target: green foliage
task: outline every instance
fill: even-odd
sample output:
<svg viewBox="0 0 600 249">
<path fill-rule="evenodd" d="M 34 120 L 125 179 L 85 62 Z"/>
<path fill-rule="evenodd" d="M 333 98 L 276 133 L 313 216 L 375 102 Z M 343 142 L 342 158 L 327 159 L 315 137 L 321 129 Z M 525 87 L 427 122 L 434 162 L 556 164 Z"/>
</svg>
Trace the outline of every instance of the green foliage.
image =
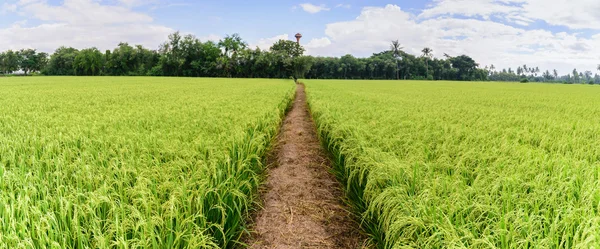
<svg viewBox="0 0 600 249">
<path fill-rule="evenodd" d="M 38 53 L 33 49 L 24 49 L 20 50 L 18 54 L 20 58 L 19 63 L 19 67 L 23 71 L 26 76 L 29 72 L 38 72 L 45 68 L 48 62 L 48 54 L 44 53 Z"/>
<path fill-rule="evenodd" d="M 288 40 L 279 40 L 276 42 L 270 47 L 270 51 L 274 53 L 276 56 L 280 56 L 286 58 L 292 58 L 299 57 L 303 55 L 305 51 L 305 49 L 296 42 Z"/>
<path fill-rule="evenodd" d="M 70 48 L 64 47 L 60 47 L 52 54 L 49 61 L 48 66 L 43 72 L 49 75 L 75 75 L 75 59 L 79 52 L 77 49 L 69 47 Z"/>
<path fill-rule="evenodd" d="M 277 62 L 280 69 L 280 73 L 284 75 L 289 75 L 295 79 L 304 77 L 305 73 L 310 69 L 312 61 L 310 57 L 303 56 L 304 48 L 300 46 L 297 42 L 286 40 L 278 40 L 272 47 L 271 45 L 270 51 Z"/>
<path fill-rule="evenodd" d="M 73 64 L 76 75 L 93 76 L 101 75 L 104 64 L 104 57 L 102 53 L 96 48 L 91 48 L 87 49 L 82 49 L 75 57 Z"/>
<path fill-rule="evenodd" d="M 0 248 L 236 248 L 244 229 L 243 224 L 254 201 L 264 167 L 261 161 L 277 131 L 283 115 L 293 96 L 294 86 L 287 81 L 269 80 L 179 79 L 169 78 L 15 77 L 0 80 L 0 131 Z"/>
<path fill-rule="evenodd" d="M 126 75 L 146 75 L 151 68 L 158 63 L 159 57 L 157 52 L 146 49 L 139 45 L 135 46 L 135 48 L 126 43 L 121 43 L 111 52 L 109 49 L 105 54 L 105 59 L 104 74 L 121 76 Z"/>
<path fill-rule="evenodd" d="M 392 51 L 388 51 L 375 54 L 368 58 L 357 58 L 351 55 L 346 55 L 339 58 L 333 58 L 315 57 L 310 70 L 306 73 L 306 77 L 310 79 L 394 79 L 398 78 L 405 79 L 458 80 L 487 80 L 487 70 L 476 68 L 468 68 L 461 71 L 455 66 L 463 66 L 461 58 L 467 58 L 469 57 L 463 56 L 453 60 L 460 62 L 453 66 L 451 59 L 443 59 L 423 57 L 416 57 L 399 50 L 397 55 Z M 401 56 L 402 60 L 398 59 Z"/>
<path fill-rule="evenodd" d="M 530 81 L 526 78 L 522 78 L 520 81 L 520 83 L 527 83 Z"/>
<path fill-rule="evenodd" d="M 158 68 L 152 68 L 148 75 L 181 76 L 205 76 L 203 77 L 225 76 L 224 74 L 217 71 L 220 58 L 223 62 L 221 69 L 226 69 L 229 60 L 222 57 L 220 48 L 214 42 L 202 42 L 192 35 L 188 35 L 182 38 L 177 32 L 169 36 L 169 41 L 161 46 L 158 54 L 160 58 L 158 62 Z"/>
<path fill-rule="evenodd" d="M 470 80 L 474 78 L 476 67 L 479 65 L 470 57 L 465 55 L 461 55 L 461 56 L 449 58 L 453 68 L 457 69 L 457 74 L 456 78 L 459 80 Z"/>
<path fill-rule="evenodd" d="M 591 248 L 600 244 L 600 141 L 599 132 L 600 90 L 593 87 L 531 84 L 497 84 L 442 82 L 408 82 L 310 81 L 306 82 L 309 105 L 323 143 L 331 151 L 336 164 L 336 171 L 345 183 L 347 195 L 363 218 L 363 224 L 380 248 Z"/>
<path fill-rule="evenodd" d="M 0 54 L 0 73 L 3 74 L 9 74 L 14 72 L 18 70 L 20 65 L 20 58 L 18 52 L 12 51 L 13 50 L 8 50 L 8 51 L 1 53 Z"/>
</svg>

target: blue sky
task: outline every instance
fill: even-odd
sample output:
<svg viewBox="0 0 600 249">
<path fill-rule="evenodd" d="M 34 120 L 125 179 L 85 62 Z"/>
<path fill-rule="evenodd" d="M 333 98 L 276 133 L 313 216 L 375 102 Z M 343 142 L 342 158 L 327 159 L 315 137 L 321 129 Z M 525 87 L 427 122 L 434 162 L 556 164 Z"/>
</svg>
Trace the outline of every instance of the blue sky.
<svg viewBox="0 0 600 249">
<path fill-rule="evenodd" d="M 434 56 L 467 54 L 475 58 L 482 66 L 493 64 L 498 68 L 516 67 L 524 64 L 538 66 L 543 69 L 558 69 L 563 75 L 575 68 L 581 70 L 594 70 L 600 59 L 600 0 L 390 0 L 336 0 L 281 1 L 269 0 L 255 1 L 221 0 L 0 0 L 0 50 L 30 47 L 49 52 L 62 45 L 80 48 L 96 46 L 101 49 L 112 49 L 121 41 L 139 44 L 155 49 L 165 40 L 168 34 L 178 30 L 198 37 L 202 40 L 218 40 L 227 34 L 238 33 L 252 46 L 267 48 L 277 39 L 292 39 L 297 31 L 304 35 L 302 42 L 310 55 L 338 56 L 350 53 L 356 56 L 366 56 L 388 48 L 390 41 L 398 39 L 408 53 L 419 54 L 423 46 L 434 49 Z"/>
</svg>

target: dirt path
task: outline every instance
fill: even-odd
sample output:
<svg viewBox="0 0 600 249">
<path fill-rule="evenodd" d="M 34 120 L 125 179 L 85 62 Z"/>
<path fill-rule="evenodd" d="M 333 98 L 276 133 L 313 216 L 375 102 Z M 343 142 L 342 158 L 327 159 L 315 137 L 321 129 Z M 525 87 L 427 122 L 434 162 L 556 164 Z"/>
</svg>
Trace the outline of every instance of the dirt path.
<svg viewBox="0 0 600 249">
<path fill-rule="evenodd" d="M 292 108 L 285 119 L 275 148 L 269 159 L 272 166 L 269 171 L 269 175 L 263 195 L 264 207 L 257 215 L 253 229 L 255 232 L 249 242 L 250 248 L 361 248 L 364 240 L 356 224 L 342 202 L 342 193 L 340 185 L 329 171 L 331 163 L 320 143 L 316 134 L 315 125 L 309 114 L 303 85 L 298 85 L 295 100 Z"/>
</svg>

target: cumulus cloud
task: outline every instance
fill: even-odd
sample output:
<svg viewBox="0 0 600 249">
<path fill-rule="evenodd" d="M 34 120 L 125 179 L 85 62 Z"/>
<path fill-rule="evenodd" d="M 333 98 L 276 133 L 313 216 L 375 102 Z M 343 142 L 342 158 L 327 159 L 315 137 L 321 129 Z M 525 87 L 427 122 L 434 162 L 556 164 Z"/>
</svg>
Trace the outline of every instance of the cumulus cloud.
<svg viewBox="0 0 600 249">
<path fill-rule="evenodd" d="M 458 14 L 470 17 L 482 17 L 485 19 L 489 19 L 490 15 L 497 14 L 516 13 L 520 11 L 519 7 L 511 5 L 509 4 L 519 1 L 509 0 L 436 0 L 432 8 L 425 9 L 420 15 L 420 17 L 427 18 L 443 15 L 449 15 Z"/>
<path fill-rule="evenodd" d="M 322 53 L 321 49 L 327 47 L 332 44 L 332 43 L 329 38 L 325 37 L 321 37 L 323 38 L 315 38 L 309 41 L 304 47 L 306 49 L 306 53 L 309 54 L 320 54 Z"/>
<path fill-rule="evenodd" d="M 466 54 L 471 56 L 483 66 L 493 64 L 498 68 L 516 67 L 525 64 L 538 66 L 545 69 L 557 69 L 562 73 L 568 73 L 575 67 L 581 70 L 594 70 L 595 65 L 600 61 L 600 35 L 587 38 L 578 33 L 555 33 L 541 29 L 525 29 L 521 26 L 513 25 L 509 22 L 493 21 L 482 17 L 495 15 L 505 10 L 505 20 L 519 21 L 523 25 L 529 24 L 530 19 L 519 19 L 519 12 L 510 6 L 482 11 L 480 15 L 470 10 L 455 8 L 450 12 L 441 10 L 431 11 L 425 10 L 420 14 L 414 15 L 403 10 L 398 5 L 388 5 L 384 7 L 364 7 L 359 16 L 353 20 L 331 23 L 326 26 L 325 34 L 330 43 L 313 41 L 307 44 L 307 52 L 314 55 L 337 56 L 349 53 L 359 56 L 368 56 L 372 53 L 388 49 L 391 40 L 399 39 L 406 51 L 418 55 L 423 47 L 432 47 L 435 56 L 440 57 L 445 53 L 452 55 Z M 483 18 L 462 18 L 448 14 L 459 11 L 464 15 L 479 16 Z M 439 0 L 436 4 L 443 4 L 447 1 L 470 1 L 468 0 Z M 430 9 L 437 9 L 439 5 L 433 5 Z"/>
<path fill-rule="evenodd" d="M 275 36 L 268 38 L 264 38 L 260 39 L 255 43 L 250 44 L 250 47 L 253 48 L 257 47 L 261 49 L 262 50 L 267 50 L 276 42 L 280 40 L 289 40 L 290 38 L 288 34 L 283 34 Z"/>
<path fill-rule="evenodd" d="M 600 15 L 597 14 L 600 12 L 600 1 L 594 0 L 579 0 L 575 1 L 565 0 L 554 0 L 550 1 L 542 0 L 524 0 L 522 7 L 524 11 L 524 15 L 533 19 L 537 19 L 542 20 L 552 25 L 559 25 L 574 29 L 600 29 Z"/>
<path fill-rule="evenodd" d="M 329 11 L 330 9 L 331 8 L 327 8 L 326 5 L 322 4 L 320 5 L 316 5 L 309 3 L 304 3 L 299 5 L 303 10 L 309 13 L 314 14 L 323 11 Z"/>
<path fill-rule="evenodd" d="M 567 0 L 554 0 L 550 1 L 546 0 L 435 0 L 433 5 L 421 12 L 420 17 L 425 18 L 447 15 L 460 15 L 470 17 L 481 17 L 488 20 L 491 16 L 498 15 L 504 18 L 512 20 L 521 25 L 538 20 L 543 21 L 551 25 L 564 26 L 573 29 L 600 29 L 600 11 L 600 1 L 594 0 L 579 0 L 575 1 Z"/>
<path fill-rule="evenodd" d="M 0 30 L 0 48 L 7 49 L 34 48 L 47 52 L 52 52 L 61 45 L 83 48 L 95 46 L 101 49 L 112 49 L 120 42 L 126 42 L 143 45 L 150 48 L 157 48 L 174 29 L 165 26 L 153 24 L 153 18 L 149 15 L 131 10 L 133 5 L 141 4 L 141 1 L 129 0 L 121 0 L 121 5 L 106 5 L 99 1 L 93 0 L 64 0 L 60 5 L 53 5 L 43 0 L 19 0 L 13 4 L 14 10 L 29 18 L 43 22 L 36 26 L 27 27 L 22 21 Z"/>
</svg>

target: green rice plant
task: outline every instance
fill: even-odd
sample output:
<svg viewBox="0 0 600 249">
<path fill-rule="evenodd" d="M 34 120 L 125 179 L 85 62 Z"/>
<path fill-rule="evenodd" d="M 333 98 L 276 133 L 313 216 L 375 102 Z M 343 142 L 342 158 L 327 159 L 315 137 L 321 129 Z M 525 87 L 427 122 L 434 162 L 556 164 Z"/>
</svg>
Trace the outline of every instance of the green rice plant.
<svg viewBox="0 0 600 249">
<path fill-rule="evenodd" d="M 247 214 L 254 204 L 256 191 L 263 172 L 262 160 L 294 95 L 294 85 L 287 81 L 265 80 L 118 77 L 37 77 L 33 78 L 7 78 L 0 81 L 0 200 L 0 248 L 231 248 L 239 245 Z"/>
<path fill-rule="evenodd" d="M 346 183 L 346 193 L 363 219 L 363 224 L 379 248 L 594 248 L 600 245 L 600 102 L 600 90 L 590 86 L 460 82 L 321 81 L 306 81 L 308 101 L 322 141 L 334 158 L 339 178 Z"/>
</svg>

